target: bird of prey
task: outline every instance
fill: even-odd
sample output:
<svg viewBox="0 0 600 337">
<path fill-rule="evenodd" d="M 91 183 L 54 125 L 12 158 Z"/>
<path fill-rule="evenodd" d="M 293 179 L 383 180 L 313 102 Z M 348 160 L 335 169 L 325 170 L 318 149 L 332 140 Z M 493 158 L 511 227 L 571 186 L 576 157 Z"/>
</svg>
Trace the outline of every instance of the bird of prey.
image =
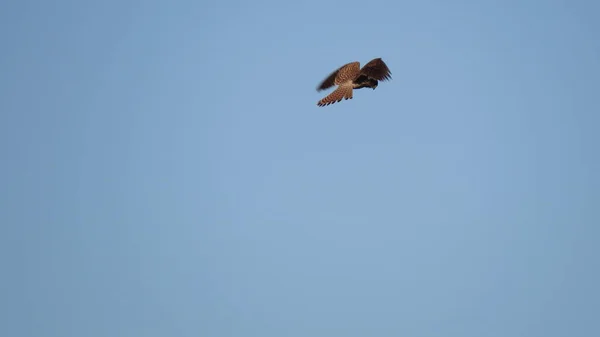
<svg viewBox="0 0 600 337">
<path fill-rule="evenodd" d="M 325 90 L 335 85 L 339 86 L 334 91 L 322 99 L 318 101 L 317 106 L 324 106 L 338 102 L 344 99 L 353 99 L 353 90 L 368 87 L 374 90 L 378 85 L 379 81 L 391 80 L 391 73 L 387 66 L 381 58 L 375 58 L 361 68 L 359 62 L 352 62 L 344 65 L 333 72 L 318 85 L 317 91 Z"/>
</svg>

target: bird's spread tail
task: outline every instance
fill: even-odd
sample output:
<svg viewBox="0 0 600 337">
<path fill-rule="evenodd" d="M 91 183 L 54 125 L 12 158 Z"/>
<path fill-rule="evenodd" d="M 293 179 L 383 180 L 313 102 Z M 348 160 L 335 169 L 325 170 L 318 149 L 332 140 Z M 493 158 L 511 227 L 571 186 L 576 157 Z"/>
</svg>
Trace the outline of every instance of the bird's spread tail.
<svg viewBox="0 0 600 337">
<path fill-rule="evenodd" d="M 316 104 L 319 106 L 324 106 L 338 102 L 339 102 L 343 99 L 353 99 L 353 91 L 352 84 L 350 83 L 348 84 L 344 84 L 340 86 L 330 94 L 322 99 Z"/>
</svg>

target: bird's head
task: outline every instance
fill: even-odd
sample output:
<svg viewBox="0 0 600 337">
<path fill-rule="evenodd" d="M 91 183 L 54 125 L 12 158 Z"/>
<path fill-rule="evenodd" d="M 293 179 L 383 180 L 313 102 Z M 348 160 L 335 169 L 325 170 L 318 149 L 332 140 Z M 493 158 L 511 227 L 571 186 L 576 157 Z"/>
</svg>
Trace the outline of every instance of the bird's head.
<svg viewBox="0 0 600 337">
<path fill-rule="evenodd" d="M 370 88 L 371 86 L 374 91 L 375 89 L 378 85 L 378 81 L 375 79 L 370 79 Z"/>
</svg>

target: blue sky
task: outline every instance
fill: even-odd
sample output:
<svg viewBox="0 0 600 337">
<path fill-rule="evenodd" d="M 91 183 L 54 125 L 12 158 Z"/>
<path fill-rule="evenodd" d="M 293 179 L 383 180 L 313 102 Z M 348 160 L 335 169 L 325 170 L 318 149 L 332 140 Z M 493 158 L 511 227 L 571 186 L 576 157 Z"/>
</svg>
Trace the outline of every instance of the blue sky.
<svg viewBox="0 0 600 337">
<path fill-rule="evenodd" d="M 600 301 L 600 189 L 598 145 L 600 66 L 598 1 L 356 1 L 336 2 L 222 1 L 21 1 L 0 4 L 0 96 L 0 170 L 1 336 L 201 336 L 205 337 L 338 336 L 528 336 L 600 336 L 597 320 Z M 315 103 L 327 93 L 316 93 L 315 86 L 337 67 L 354 60 L 363 63 L 381 56 L 393 72 L 393 80 L 355 93 L 354 99 L 320 109 Z"/>
</svg>

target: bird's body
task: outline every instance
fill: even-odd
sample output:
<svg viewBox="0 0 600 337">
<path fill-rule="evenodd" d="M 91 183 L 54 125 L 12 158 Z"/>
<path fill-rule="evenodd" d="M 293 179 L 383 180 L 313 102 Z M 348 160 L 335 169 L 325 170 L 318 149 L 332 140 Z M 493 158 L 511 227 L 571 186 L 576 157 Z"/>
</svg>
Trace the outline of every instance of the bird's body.
<svg viewBox="0 0 600 337">
<path fill-rule="evenodd" d="M 322 91 L 335 85 L 339 86 L 333 92 L 319 101 L 316 105 L 323 106 L 339 102 L 343 99 L 353 99 L 353 89 L 370 88 L 375 89 L 378 85 L 380 81 L 385 81 L 391 79 L 391 72 L 381 58 L 376 58 L 367 63 L 363 68 L 360 68 L 360 62 L 355 62 L 349 63 L 339 68 L 332 73 L 317 87 L 317 91 Z"/>
</svg>

